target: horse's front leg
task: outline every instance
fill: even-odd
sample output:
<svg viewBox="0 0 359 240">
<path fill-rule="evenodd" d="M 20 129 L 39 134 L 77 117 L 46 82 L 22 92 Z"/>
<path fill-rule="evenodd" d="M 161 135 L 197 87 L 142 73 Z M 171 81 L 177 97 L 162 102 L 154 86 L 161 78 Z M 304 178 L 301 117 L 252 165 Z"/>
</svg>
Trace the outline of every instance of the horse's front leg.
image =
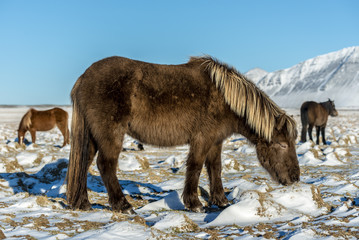
<svg viewBox="0 0 359 240">
<path fill-rule="evenodd" d="M 208 144 L 204 143 L 204 141 L 200 141 L 196 142 L 192 142 L 190 145 L 190 149 L 187 160 L 186 164 L 187 168 L 186 175 L 185 185 L 183 193 L 183 199 L 185 207 L 189 210 L 196 212 L 204 212 L 203 207 L 199 199 L 197 190 L 199 181 L 199 177 L 208 151 Z"/>
<path fill-rule="evenodd" d="M 220 207 L 224 207 L 227 206 L 229 202 L 224 193 L 224 191 L 221 178 L 221 169 L 222 171 L 221 159 L 222 143 L 220 143 L 212 146 L 207 156 L 205 164 L 206 166 L 209 178 L 210 186 L 210 197 L 209 202 Z"/>
<path fill-rule="evenodd" d="M 321 127 L 320 126 L 316 126 L 317 141 L 317 145 L 319 145 L 320 133 L 320 132 Z"/>
<path fill-rule="evenodd" d="M 29 130 L 31 135 L 32 141 L 32 143 L 35 143 L 36 141 L 36 130 L 32 129 Z"/>
</svg>

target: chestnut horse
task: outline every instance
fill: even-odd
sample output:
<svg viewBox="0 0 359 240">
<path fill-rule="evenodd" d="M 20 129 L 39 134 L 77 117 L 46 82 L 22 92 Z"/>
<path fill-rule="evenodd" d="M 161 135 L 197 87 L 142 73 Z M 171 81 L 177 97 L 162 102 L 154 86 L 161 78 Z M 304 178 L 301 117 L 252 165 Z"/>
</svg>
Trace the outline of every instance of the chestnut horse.
<svg viewBox="0 0 359 240">
<path fill-rule="evenodd" d="M 325 133 L 325 129 L 329 115 L 334 117 L 339 115 L 335 107 L 334 101 L 328 100 L 329 101 L 319 103 L 312 101 L 308 101 L 303 103 L 301 107 L 301 117 L 302 127 L 301 138 L 301 142 L 306 142 L 306 138 L 307 128 L 308 127 L 309 138 L 313 141 L 312 134 L 312 130 L 314 125 L 316 127 L 317 139 L 316 143 L 319 145 L 319 136 L 321 132 L 322 137 L 322 141 L 326 146 Z"/>
<path fill-rule="evenodd" d="M 19 144 L 23 144 L 25 134 L 28 130 L 30 133 L 32 138 L 32 142 L 35 143 L 36 139 L 36 131 L 48 131 L 53 129 L 56 125 L 63 135 L 64 139 L 62 147 L 69 143 L 68 115 L 68 113 L 62 109 L 57 107 L 52 109 L 44 111 L 39 111 L 32 108 L 23 116 L 20 122 L 18 130 L 18 140 Z"/>
<path fill-rule="evenodd" d="M 98 61 L 88 68 L 79 78 L 72 89 L 71 96 L 73 104 L 71 149 L 67 175 L 67 200 L 70 208 L 89 209 L 91 205 L 88 199 L 87 188 L 87 171 L 95 155 L 98 151 L 97 165 L 109 196 L 109 202 L 113 210 L 125 213 L 133 213 L 132 207 L 126 199 L 116 176 L 119 157 L 125 133 L 143 143 L 159 146 L 172 146 L 190 144 L 190 149 L 186 163 L 187 167 L 185 185 L 182 195 L 185 207 L 192 211 L 204 211 L 197 192 L 201 170 L 204 164 L 208 172 L 210 187 L 210 203 L 222 207 L 227 206 L 228 202 L 223 189 L 221 177 L 221 153 L 223 140 L 235 133 L 240 133 L 256 146 L 257 155 L 261 164 L 275 180 L 284 185 L 289 185 L 299 180 L 300 172 L 295 147 L 296 132 L 296 122 L 281 109 L 263 92 L 233 68 L 208 56 L 203 57 L 192 57 L 188 63 L 179 65 L 162 65 L 143 62 L 120 57 L 111 57 Z"/>
</svg>

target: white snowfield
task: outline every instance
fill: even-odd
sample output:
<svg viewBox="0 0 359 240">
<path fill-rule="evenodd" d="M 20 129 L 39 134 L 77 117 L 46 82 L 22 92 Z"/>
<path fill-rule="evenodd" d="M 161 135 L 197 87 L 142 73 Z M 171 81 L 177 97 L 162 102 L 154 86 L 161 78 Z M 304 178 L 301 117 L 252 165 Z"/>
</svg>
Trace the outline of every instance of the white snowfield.
<svg viewBox="0 0 359 240">
<path fill-rule="evenodd" d="M 87 211 L 76 211 L 67 208 L 65 179 L 70 149 L 70 145 L 60 149 L 63 137 L 58 129 L 37 133 L 37 143 L 21 147 L 16 143 L 18 123 L 28 107 L 0 108 L 0 239 L 5 236 L 9 239 L 192 239 L 226 238 L 235 239 L 269 238 L 276 239 L 358 239 L 359 232 L 359 110 L 339 110 L 339 117 L 329 118 L 326 134 L 328 145 L 315 145 L 311 142 L 297 144 L 297 152 L 301 170 L 301 181 L 291 186 L 282 186 L 275 183 L 257 161 L 255 148 L 239 135 L 234 135 L 225 141 L 222 154 L 222 180 L 230 206 L 224 209 L 208 206 L 208 179 L 205 169 L 201 174 L 199 192 L 200 198 L 207 211 L 206 213 L 194 213 L 185 210 L 181 197 L 183 189 L 187 146 L 160 148 L 144 145 L 145 151 L 139 151 L 135 140 L 127 136 L 124 145 L 125 150 L 119 155 L 118 178 L 128 199 L 133 205 L 137 214 L 132 216 L 112 212 L 108 204 L 107 194 L 95 163 L 90 168 L 88 176 L 88 191 L 93 210 Z M 301 129 L 298 109 L 287 109 L 288 113 L 293 115 L 298 123 L 298 133 Z M 31 135 L 27 132 L 26 138 L 31 143 Z M 70 114 L 72 108 L 64 107 Z"/>
</svg>

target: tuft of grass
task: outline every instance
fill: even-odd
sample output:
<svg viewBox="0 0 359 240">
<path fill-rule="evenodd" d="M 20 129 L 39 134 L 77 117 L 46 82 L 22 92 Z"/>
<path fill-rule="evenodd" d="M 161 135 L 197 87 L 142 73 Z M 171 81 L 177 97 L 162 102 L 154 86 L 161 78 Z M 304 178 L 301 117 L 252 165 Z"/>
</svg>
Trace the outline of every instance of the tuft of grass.
<svg viewBox="0 0 359 240">
<path fill-rule="evenodd" d="M 8 218 L 1 220 L 1 221 L 10 225 L 10 226 L 15 228 L 16 227 L 20 225 L 20 224 L 16 222 L 9 217 Z"/>
<path fill-rule="evenodd" d="M 21 239 L 32 240 L 36 240 L 38 239 L 29 235 L 13 235 L 15 236 L 11 236 L 15 239 Z"/>
<path fill-rule="evenodd" d="M 41 163 L 44 156 L 44 154 L 42 153 L 38 153 L 38 155 L 34 162 L 33 162 L 35 166 L 39 166 Z"/>
<path fill-rule="evenodd" d="M 148 227 L 144 218 L 137 215 L 133 218 L 133 219 L 132 221 L 138 224 L 142 225 L 146 227 Z"/>
<path fill-rule="evenodd" d="M 140 164 L 142 169 L 145 170 L 149 169 L 150 164 L 149 163 L 148 159 L 145 157 L 141 157 L 138 155 L 136 155 L 136 158 L 137 160 Z"/>
<path fill-rule="evenodd" d="M 43 213 L 41 216 L 33 219 L 34 228 L 37 230 L 41 230 L 43 228 L 47 228 L 51 226 L 49 226 L 50 222 L 49 221 Z"/>
<path fill-rule="evenodd" d="M 12 161 L 6 160 L 5 157 L 3 161 L 5 164 L 6 172 L 9 173 L 11 173 L 16 172 L 20 170 L 20 171 L 24 171 L 24 168 L 20 165 L 16 159 L 15 159 Z"/>
<path fill-rule="evenodd" d="M 188 215 L 183 214 L 185 221 L 186 222 L 182 225 L 178 227 L 173 227 L 172 230 L 176 233 L 183 233 L 194 232 L 198 232 L 200 231 L 200 227 L 187 216 Z"/>
<path fill-rule="evenodd" d="M 39 196 L 36 198 L 36 202 L 39 206 L 44 207 L 49 206 L 51 203 L 49 199 L 45 196 Z"/>
<path fill-rule="evenodd" d="M 113 215 L 111 216 L 111 220 L 115 222 L 120 222 L 127 221 L 129 218 L 130 217 L 126 214 L 121 213 L 117 212 L 113 212 Z"/>
<path fill-rule="evenodd" d="M 70 220 L 66 218 L 64 218 L 62 222 L 55 223 L 55 225 L 59 230 L 64 231 L 68 230 L 73 228 L 75 224 Z"/>
<path fill-rule="evenodd" d="M 5 239 L 6 237 L 2 230 L 0 228 L 0 239 Z"/>
<path fill-rule="evenodd" d="M 325 203 L 322 197 L 320 192 L 320 188 L 315 186 L 316 185 L 311 185 L 311 189 L 313 201 L 316 203 L 318 208 L 326 207 L 328 210 L 329 212 L 331 208 L 329 204 Z"/>
</svg>

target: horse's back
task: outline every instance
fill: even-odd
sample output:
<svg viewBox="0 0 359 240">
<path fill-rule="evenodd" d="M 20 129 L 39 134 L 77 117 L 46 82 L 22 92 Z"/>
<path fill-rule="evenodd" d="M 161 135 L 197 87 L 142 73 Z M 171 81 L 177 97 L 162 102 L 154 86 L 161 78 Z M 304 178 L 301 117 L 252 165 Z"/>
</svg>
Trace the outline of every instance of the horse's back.
<svg viewBox="0 0 359 240">
<path fill-rule="evenodd" d="M 114 119 L 121 120 L 117 117 L 128 115 L 132 113 L 139 114 L 147 110 L 154 112 L 168 111 L 170 107 L 174 107 L 178 108 L 182 106 L 199 102 L 193 99 L 203 96 L 204 92 L 208 92 L 209 82 L 203 81 L 203 74 L 196 69 L 190 67 L 186 64 L 178 65 L 164 65 L 148 63 L 129 59 L 121 57 L 110 57 L 99 61 L 93 64 L 82 74 L 73 87 L 71 94 L 72 100 L 85 112 L 96 109 L 113 115 Z M 180 102 L 181 98 L 184 101 Z"/>
<path fill-rule="evenodd" d="M 41 111 L 34 109 L 30 109 L 31 113 L 31 128 L 37 131 L 46 131 L 50 130 L 55 127 L 56 123 L 59 122 L 67 122 L 68 117 L 68 113 L 62 109 L 57 107 L 52 109 Z"/>
<path fill-rule="evenodd" d="M 132 93 L 133 86 L 141 77 L 141 72 L 138 71 L 138 75 L 136 75 L 136 69 L 134 61 L 126 58 L 118 57 L 109 57 L 111 58 L 106 58 L 92 64 L 79 78 L 75 84 L 71 92 L 71 97 L 73 101 L 79 107 L 80 105 L 81 111 L 86 112 L 90 108 L 94 109 L 99 108 L 103 108 L 104 111 L 116 111 L 107 105 L 112 102 L 113 108 L 116 105 L 124 111 L 126 111 L 125 107 L 122 102 L 128 102 L 129 97 Z"/>
<path fill-rule="evenodd" d="M 319 104 L 317 102 L 313 101 L 308 101 L 304 102 L 301 106 L 301 110 L 304 110 L 302 111 L 317 107 Z"/>
<path fill-rule="evenodd" d="M 196 70 L 191 72 L 185 66 L 189 64 L 175 65 L 165 65 L 149 63 L 130 59 L 122 57 L 109 57 L 94 63 L 82 74 L 75 84 L 72 90 L 72 98 L 89 97 L 100 97 L 112 99 L 120 95 L 132 94 L 134 90 L 141 89 L 139 90 L 147 91 L 147 95 L 159 93 L 158 92 L 163 90 L 163 85 L 171 86 L 173 92 L 177 90 L 179 85 L 184 89 L 185 84 L 190 82 L 182 82 L 187 80 L 189 76 L 195 74 Z M 192 86 L 186 86 L 187 89 Z"/>
<path fill-rule="evenodd" d="M 52 109 L 51 110 L 57 122 L 58 121 L 67 121 L 68 119 L 68 115 L 67 111 L 64 110 L 60 108 L 56 107 Z"/>
</svg>

